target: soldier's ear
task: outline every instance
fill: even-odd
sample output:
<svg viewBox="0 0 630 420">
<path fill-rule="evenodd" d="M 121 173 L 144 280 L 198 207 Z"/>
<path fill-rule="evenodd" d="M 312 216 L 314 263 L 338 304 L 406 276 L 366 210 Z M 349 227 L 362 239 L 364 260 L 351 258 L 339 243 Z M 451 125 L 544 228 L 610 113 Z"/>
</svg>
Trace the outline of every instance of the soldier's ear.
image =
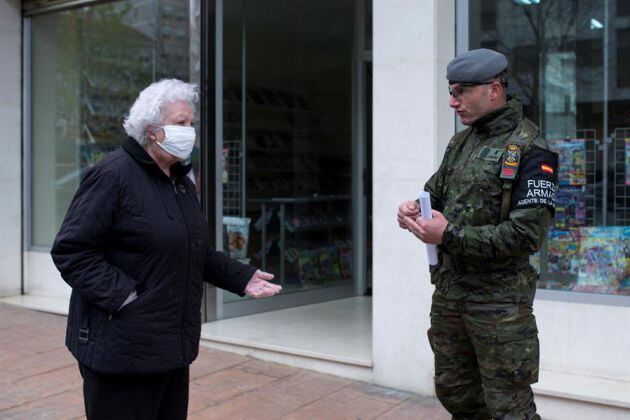
<svg viewBox="0 0 630 420">
<path fill-rule="evenodd" d="M 503 88 L 503 87 L 499 81 L 495 81 L 489 86 L 491 87 L 490 96 L 493 101 L 498 99 L 502 96 Z"/>
</svg>

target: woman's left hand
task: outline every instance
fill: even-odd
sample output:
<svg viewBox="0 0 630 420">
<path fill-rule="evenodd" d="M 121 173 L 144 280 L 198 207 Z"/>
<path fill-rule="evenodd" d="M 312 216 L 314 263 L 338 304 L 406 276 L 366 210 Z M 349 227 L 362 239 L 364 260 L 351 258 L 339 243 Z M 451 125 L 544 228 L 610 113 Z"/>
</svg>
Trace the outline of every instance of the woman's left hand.
<svg viewBox="0 0 630 420">
<path fill-rule="evenodd" d="M 273 274 L 257 270 L 247 284 L 244 291 L 246 295 L 255 298 L 259 298 L 272 296 L 277 294 L 281 291 L 282 287 L 278 285 L 268 282 L 274 278 Z"/>
</svg>

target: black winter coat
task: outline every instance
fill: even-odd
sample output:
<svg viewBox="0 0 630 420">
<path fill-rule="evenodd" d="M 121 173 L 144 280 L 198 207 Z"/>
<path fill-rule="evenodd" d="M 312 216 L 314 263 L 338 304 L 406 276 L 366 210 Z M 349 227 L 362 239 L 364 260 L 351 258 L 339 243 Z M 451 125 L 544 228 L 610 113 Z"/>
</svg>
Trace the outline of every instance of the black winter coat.
<svg viewBox="0 0 630 420">
<path fill-rule="evenodd" d="M 66 345 L 79 362 L 98 372 L 147 374 L 164 372 L 189 365 L 197 357 L 201 328 L 202 280 L 242 296 L 245 286 L 256 270 L 209 248 L 208 228 L 200 208 L 194 185 L 186 175 L 189 168 L 178 163 L 171 168 L 171 178 L 167 177 L 139 144 L 129 137 L 122 146 L 86 172 L 53 245 L 51 255 L 63 278 L 72 288 L 66 339 Z M 118 310 L 133 289 L 137 291 L 137 299 Z"/>
</svg>

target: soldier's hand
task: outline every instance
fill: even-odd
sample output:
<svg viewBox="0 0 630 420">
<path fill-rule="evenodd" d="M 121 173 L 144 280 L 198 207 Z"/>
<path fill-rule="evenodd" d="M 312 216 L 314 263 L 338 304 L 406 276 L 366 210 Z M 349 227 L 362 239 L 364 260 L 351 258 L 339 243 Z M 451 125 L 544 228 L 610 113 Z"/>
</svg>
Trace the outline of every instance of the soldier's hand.
<svg viewBox="0 0 630 420">
<path fill-rule="evenodd" d="M 419 207 L 415 201 L 405 201 L 399 206 L 397 218 L 399 225 L 402 229 L 409 229 L 405 221 L 405 218 L 409 218 L 416 219 L 420 214 Z"/>
<path fill-rule="evenodd" d="M 433 218 L 430 220 L 423 220 L 420 216 L 414 219 L 407 217 L 404 220 L 410 231 L 424 243 L 438 245 L 442 243 L 443 234 L 448 224 L 448 221 L 441 212 L 432 209 L 432 214 Z"/>
</svg>

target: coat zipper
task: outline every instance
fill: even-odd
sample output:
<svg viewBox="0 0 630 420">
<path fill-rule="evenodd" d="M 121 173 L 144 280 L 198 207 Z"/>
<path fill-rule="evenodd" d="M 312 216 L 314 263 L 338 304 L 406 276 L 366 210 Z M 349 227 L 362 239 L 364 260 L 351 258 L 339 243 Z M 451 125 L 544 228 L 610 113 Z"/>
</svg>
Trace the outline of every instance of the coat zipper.
<svg viewBox="0 0 630 420">
<path fill-rule="evenodd" d="M 185 282 L 185 287 L 184 302 L 182 314 L 182 319 L 180 331 L 181 335 L 181 361 L 183 366 L 185 359 L 185 346 L 184 327 L 185 323 L 186 315 L 188 292 L 188 286 L 190 274 L 190 261 L 191 257 L 190 246 L 190 241 L 191 241 L 189 228 L 187 223 L 179 201 L 176 196 L 176 202 L 180 210 L 186 231 L 189 248 L 187 262 L 187 268 Z M 175 179 L 171 179 L 171 183 L 173 187 L 174 195 L 177 196 L 179 195 L 177 185 Z"/>
</svg>

